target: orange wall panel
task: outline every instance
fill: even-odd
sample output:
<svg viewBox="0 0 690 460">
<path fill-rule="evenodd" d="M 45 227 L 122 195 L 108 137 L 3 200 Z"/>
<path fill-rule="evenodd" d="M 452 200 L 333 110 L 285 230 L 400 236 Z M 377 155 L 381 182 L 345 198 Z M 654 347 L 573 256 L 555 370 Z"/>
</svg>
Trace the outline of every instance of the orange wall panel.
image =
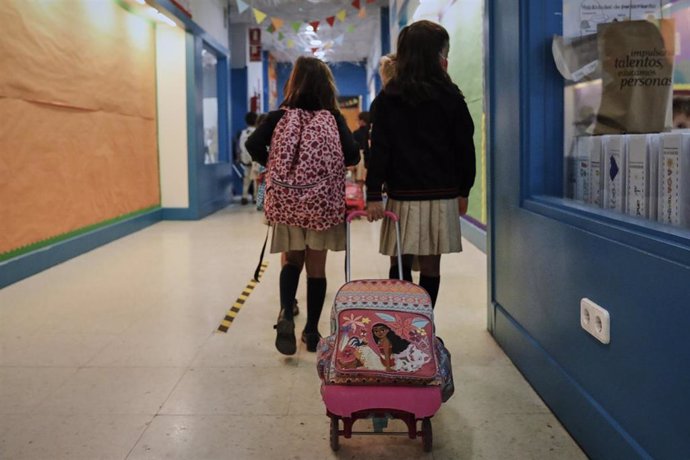
<svg viewBox="0 0 690 460">
<path fill-rule="evenodd" d="M 155 102 L 155 44 L 152 24 L 127 12 L 113 0 L 56 0 L 39 2 L 15 0 L 2 0 L 0 4 L 0 103 L 0 189 L 0 254 L 8 251 L 160 204 Z"/>
</svg>

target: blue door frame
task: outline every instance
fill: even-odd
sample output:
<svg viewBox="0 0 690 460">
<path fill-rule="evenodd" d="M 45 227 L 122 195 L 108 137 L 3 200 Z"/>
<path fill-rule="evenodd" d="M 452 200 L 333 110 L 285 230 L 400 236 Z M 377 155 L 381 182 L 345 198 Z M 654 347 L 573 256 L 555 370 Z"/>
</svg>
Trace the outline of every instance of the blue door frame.
<svg viewBox="0 0 690 460">
<path fill-rule="evenodd" d="M 487 0 L 487 87 L 489 206 L 488 226 L 489 296 L 488 326 L 497 341 L 586 453 L 594 459 L 684 458 L 690 455 L 690 339 L 690 237 L 684 232 L 582 206 L 557 197 L 562 185 L 563 117 L 563 82 L 554 65 L 550 50 L 552 35 L 562 33 L 561 0 Z M 586 296 L 606 308 L 611 314 L 611 344 L 602 345 L 580 328 L 579 301 Z"/>
</svg>

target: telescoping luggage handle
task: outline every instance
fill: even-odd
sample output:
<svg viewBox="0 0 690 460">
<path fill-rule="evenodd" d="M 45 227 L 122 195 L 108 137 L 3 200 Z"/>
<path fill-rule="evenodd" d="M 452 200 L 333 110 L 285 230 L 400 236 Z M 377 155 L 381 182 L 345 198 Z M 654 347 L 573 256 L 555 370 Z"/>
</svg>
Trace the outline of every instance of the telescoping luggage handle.
<svg viewBox="0 0 690 460">
<path fill-rule="evenodd" d="M 346 219 L 346 253 L 345 257 L 346 269 L 346 282 L 351 281 L 351 266 L 350 262 L 351 258 L 350 247 L 351 249 L 350 236 L 350 222 L 357 217 L 367 216 L 367 211 L 352 211 L 347 214 Z M 393 221 L 396 229 L 396 242 L 398 265 L 397 263 L 399 279 L 403 280 L 402 267 L 401 242 L 399 220 L 398 216 L 393 211 L 385 211 L 384 215 Z"/>
</svg>

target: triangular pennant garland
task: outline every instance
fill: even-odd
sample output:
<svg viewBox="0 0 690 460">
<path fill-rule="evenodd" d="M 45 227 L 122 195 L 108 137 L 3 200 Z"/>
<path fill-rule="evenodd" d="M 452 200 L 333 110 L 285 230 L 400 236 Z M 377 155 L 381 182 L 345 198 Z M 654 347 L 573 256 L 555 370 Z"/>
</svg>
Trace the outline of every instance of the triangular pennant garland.
<svg viewBox="0 0 690 460">
<path fill-rule="evenodd" d="M 358 16 L 360 19 L 364 19 L 366 16 L 366 9 L 367 8 L 363 7 L 359 9 Z"/>
<path fill-rule="evenodd" d="M 336 14 L 337 19 L 338 19 L 342 22 L 344 22 L 346 17 L 346 10 L 343 9 L 343 10 L 338 11 Z"/>
<path fill-rule="evenodd" d="M 351 33 L 354 32 L 355 28 L 356 27 L 352 24 L 350 24 L 347 28 L 347 32 Z"/>
<path fill-rule="evenodd" d="M 292 24 L 290 25 L 296 34 L 299 30 L 302 24 L 301 22 L 297 22 L 298 21 L 290 23 Z"/>
<path fill-rule="evenodd" d="M 241 14 L 249 8 L 249 5 L 245 2 L 241 0 L 237 0 L 237 5 L 239 13 L 240 14 Z"/>
<path fill-rule="evenodd" d="M 313 27 L 313 31 L 316 32 L 318 31 L 318 29 L 320 22 L 318 21 L 313 21 L 308 23 Z"/>
<path fill-rule="evenodd" d="M 361 4 L 360 0 L 355 0 L 351 3 L 354 8 L 358 10 L 361 8 Z"/>
<path fill-rule="evenodd" d="M 331 16 L 326 18 L 326 22 L 332 27 L 334 26 L 335 20 L 335 16 Z"/>
<path fill-rule="evenodd" d="M 274 26 L 272 25 L 274 24 L 270 24 L 267 28 L 267 31 L 270 33 L 274 33 L 276 30 Z"/>
<path fill-rule="evenodd" d="M 284 20 L 279 18 L 271 18 L 271 20 L 272 24 L 275 29 L 276 30 L 280 30 L 284 24 Z"/>
<path fill-rule="evenodd" d="M 334 42 L 339 45 L 342 45 L 343 43 L 344 35 L 342 34 L 335 38 Z"/>
<path fill-rule="evenodd" d="M 312 53 L 314 54 L 318 51 L 318 47 L 314 48 L 311 48 Z"/>
<path fill-rule="evenodd" d="M 284 34 L 281 32 L 279 32 L 278 36 L 278 40 L 281 41 L 284 39 Z"/>
<path fill-rule="evenodd" d="M 257 24 L 261 24 L 266 18 L 267 14 L 255 8 L 252 8 Z"/>
<path fill-rule="evenodd" d="M 293 48 L 295 44 L 294 40 L 290 39 L 289 38 L 286 42 L 287 48 L 291 49 L 292 48 Z"/>
</svg>

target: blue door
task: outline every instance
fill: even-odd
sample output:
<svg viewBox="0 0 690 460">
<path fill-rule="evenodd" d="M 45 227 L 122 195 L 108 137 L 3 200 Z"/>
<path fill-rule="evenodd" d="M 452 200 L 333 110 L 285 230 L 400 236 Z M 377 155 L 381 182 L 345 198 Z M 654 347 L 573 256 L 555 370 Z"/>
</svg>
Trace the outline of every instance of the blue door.
<svg viewBox="0 0 690 460">
<path fill-rule="evenodd" d="M 645 458 L 668 459 L 690 458 L 690 229 L 662 224 L 567 198 L 568 174 L 564 124 L 568 106 L 568 84 L 555 67 L 551 48 L 553 35 L 563 35 L 566 0 L 487 0 L 488 35 L 487 94 L 490 199 L 489 224 L 490 291 L 489 328 L 501 346 L 588 455 L 600 459 L 624 459 Z M 580 302 L 588 298 L 609 313 L 610 341 L 604 344 L 582 328 Z M 610 4 L 627 2 L 583 2 L 579 4 Z"/>
</svg>

